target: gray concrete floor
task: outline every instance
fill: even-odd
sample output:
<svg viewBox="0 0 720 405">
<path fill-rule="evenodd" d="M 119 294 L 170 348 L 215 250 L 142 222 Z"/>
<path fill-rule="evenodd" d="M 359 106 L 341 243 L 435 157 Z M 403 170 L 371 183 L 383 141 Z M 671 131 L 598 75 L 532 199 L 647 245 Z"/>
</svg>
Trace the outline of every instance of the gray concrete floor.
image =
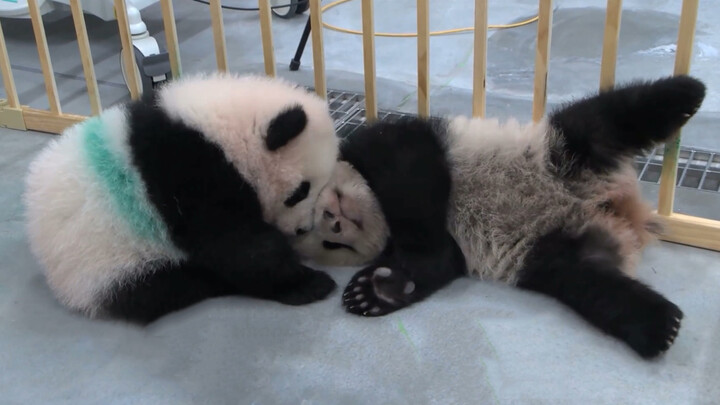
<svg viewBox="0 0 720 405">
<path fill-rule="evenodd" d="M 154 404 L 237 403 L 278 404 L 423 403 L 580 404 L 715 404 L 720 396 L 720 317 L 720 254 L 666 243 L 648 249 L 638 276 L 679 304 L 687 314 L 678 341 L 665 358 L 650 363 L 638 359 L 626 347 L 600 334 L 552 300 L 494 285 L 463 279 L 421 305 L 384 318 L 370 321 L 347 316 L 340 309 L 338 291 L 327 300 L 301 309 L 243 298 L 214 299 L 143 330 L 120 323 L 90 321 L 66 312 L 53 299 L 29 250 L 22 224 L 21 183 L 29 161 L 52 136 L 0 129 L 0 365 L 0 404 L 150 403 Z M 548 96 L 551 105 L 594 90 L 598 76 L 604 11 L 579 0 L 556 0 Z M 652 78 L 671 74 L 680 2 L 669 0 L 625 0 L 617 79 Z M 535 24 L 491 33 L 488 45 L 488 116 L 530 118 Z M 720 10 L 718 2 L 701 1 L 692 71 L 709 85 L 708 101 L 684 131 L 683 145 L 720 151 L 720 77 L 715 70 L 720 56 L 720 30 L 714 20 Z M 434 113 L 470 113 L 471 33 L 431 38 L 432 109 Z M 380 107 L 408 112 L 415 111 L 415 43 L 413 39 L 376 38 L 378 83 Z M 62 18 L 45 24 L 64 111 L 90 114 L 71 20 Z M 29 21 L 2 20 L 21 101 L 38 109 L 47 106 Z M 192 2 L 175 2 L 184 72 L 211 70 L 215 65 L 207 6 Z M 89 16 L 87 21 L 104 107 L 128 99 L 121 75 L 116 25 Z M 329 88 L 363 92 L 360 37 L 325 30 L 325 49 Z M 255 12 L 224 12 L 231 70 L 262 72 L 259 27 Z M 300 72 L 286 70 L 306 19 L 273 20 L 278 74 L 311 86 L 311 48 L 307 49 Z M 414 0 L 376 0 L 377 31 L 415 31 Z M 431 1 L 431 29 L 472 25 L 470 0 Z M 677 211 L 720 219 L 720 194 L 678 188 Z M 490 23 L 504 23 L 524 19 L 536 13 L 537 1 L 509 0 L 490 4 Z M 326 21 L 349 28 L 360 27 L 358 0 L 328 11 Z M 142 11 L 151 32 L 163 42 L 161 12 L 157 5 Z M 643 183 L 643 192 L 650 201 L 656 200 L 657 185 Z M 341 286 L 349 279 L 351 272 L 336 270 L 331 272 Z"/>
</svg>

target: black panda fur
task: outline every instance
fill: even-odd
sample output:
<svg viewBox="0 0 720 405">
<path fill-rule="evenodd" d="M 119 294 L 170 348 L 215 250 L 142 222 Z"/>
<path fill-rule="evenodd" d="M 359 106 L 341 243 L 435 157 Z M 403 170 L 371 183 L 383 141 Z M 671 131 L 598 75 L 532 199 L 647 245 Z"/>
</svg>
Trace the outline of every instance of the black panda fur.
<svg viewBox="0 0 720 405">
<path fill-rule="evenodd" d="M 406 119 L 393 123 L 379 123 L 363 129 L 340 144 L 341 160 L 348 162 L 365 180 L 377 199 L 391 236 L 382 255 L 353 277 L 344 295 L 345 304 L 349 312 L 379 315 L 394 311 L 397 307 L 392 301 L 403 300 L 405 305 L 421 300 L 465 273 L 465 262 L 461 251 L 447 230 L 447 213 L 452 181 L 445 146 L 439 133 L 439 122 L 429 122 L 412 119 Z M 374 279 L 379 282 L 372 284 L 359 281 Z M 397 270 L 386 274 L 382 273 L 389 268 Z M 389 298 L 372 300 L 375 295 Z"/>
</svg>

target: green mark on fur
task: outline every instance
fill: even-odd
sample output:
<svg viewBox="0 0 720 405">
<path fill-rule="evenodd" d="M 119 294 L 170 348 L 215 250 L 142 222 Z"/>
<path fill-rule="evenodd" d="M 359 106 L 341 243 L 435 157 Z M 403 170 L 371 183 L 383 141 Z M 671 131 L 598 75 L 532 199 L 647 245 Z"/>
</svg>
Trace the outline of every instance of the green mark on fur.
<svg viewBox="0 0 720 405">
<path fill-rule="evenodd" d="M 113 205 L 121 217 L 127 221 L 131 228 L 140 238 L 169 245 L 169 240 L 164 226 L 145 197 L 142 182 L 139 176 L 122 157 L 112 151 L 107 142 L 105 127 L 100 117 L 94 117 L 81 124 L 84 138 L 84 146 L 90 170 L 96 174 L 111 197 Z"/>
</svg>

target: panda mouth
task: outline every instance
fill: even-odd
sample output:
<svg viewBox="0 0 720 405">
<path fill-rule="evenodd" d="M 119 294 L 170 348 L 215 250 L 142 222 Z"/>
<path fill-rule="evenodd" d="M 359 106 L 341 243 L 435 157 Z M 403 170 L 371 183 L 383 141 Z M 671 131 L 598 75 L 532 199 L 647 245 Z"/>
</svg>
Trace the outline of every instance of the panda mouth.
<svg viewBox="0 0 720 405">
<path fill-rule="evenodd" d="M 325 249 L 330 250 L 346 249 L 351 251 L 356 252 L 356 251 L 352 246 L 341 243 L 327 241 L 323 241 L 322 244 Z"/>
</svg>

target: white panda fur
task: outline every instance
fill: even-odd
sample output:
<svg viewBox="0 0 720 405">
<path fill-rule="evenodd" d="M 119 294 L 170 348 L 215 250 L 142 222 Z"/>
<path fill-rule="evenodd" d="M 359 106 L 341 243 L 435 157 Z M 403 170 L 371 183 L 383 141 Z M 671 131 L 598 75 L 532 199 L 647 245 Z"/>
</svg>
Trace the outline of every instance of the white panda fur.
<svg viewBox="0 0 720 405">
<path fill-rule="evenodd" d="M 385 247 L 385 242 L 389 236 L 389 230 L 377 200 L 364 179 L 349 163 L 340 160 L 330 181 L 320 194 L 314 216 L 316 229 L 302 236 L 293 238 L 294 247 L 304 259 L 319 265 L 350 266 L 361 264 L 377 256 Z M 327 246 L 328 241 L 322 239 L 324 235 L 334 235 L 332 240 L 335 245 Z M 353 248 L 348 248 L 351 243 Z"/>
</svg>

